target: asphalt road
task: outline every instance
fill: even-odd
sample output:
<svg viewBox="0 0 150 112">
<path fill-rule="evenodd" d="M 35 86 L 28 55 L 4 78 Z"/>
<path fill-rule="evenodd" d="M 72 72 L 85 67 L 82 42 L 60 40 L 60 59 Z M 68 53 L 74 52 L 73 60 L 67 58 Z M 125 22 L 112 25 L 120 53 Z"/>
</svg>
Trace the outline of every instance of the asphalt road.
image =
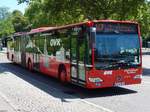
<svg viewBox="0 0 150 112">
<path fill-rule="evenodd" d="M 0 93 L 4 94 L 6 98 L 7 100 L 7 98 L 12 100 L 12 105 L 19 110 L 16 111 L 28 112 L 33 111 L 37 111 L 41 112 L 41 110 L 44 112 L 52 112 L 47 108 L 50 103 L 51 102 L 46 101 L 50 96 L 50 98 L 54 98 L 56 100 L 60 100 L 63 102 L 70 102 L 67 100 L 81 100 L 85 104 L 92 105 L 92 106 L 97 108 L 102 112 L 101 110 L 103 110 L 107 112 L 150 112 L 150 59 L 150 55 L 143 55 L 143 79 L 142 84 L 138 85 L 134 85 L 119 87 L 108 88 L 104 89 L 92 90 L 87 90 L 77 86 L 73 85 L 62 85 L 58 80 L 36 72 L 32 73 L 25 69 L 17 65 L 12 64 L 12 63 L 7 60 L 4 54 L 0 53 L 0 71 L 3 72 L 7 73 L 8 72 L 14 74 L 14 75 L 5 75 L 1 77 L 0 82 Z M 25 85 L 21 85 L 20 80 L 25 83 L 27 84 Z M 39 100 L 40 99 L 44 99 L 46 100 L 44 102 Z M 32 90 L 32 87 L 36 88 L 38 90 Z M 75 111 L 78 112 L 79 107 L 77 107 Z M 26 90 L 27 86 L 30 86 L 28 90 Z M 43 107 L 42 103 L 47 106 Z M 60 109 L 58 109 L 57 112 L 60 112 Z M 22 90 L 22 93 L 18 92 Z M 34 105 L 34 102 L 36 102 L 36 105 Z M 69 106 L 72 103 L 68 103 Z M 2 79 L 4 78 L 5 80 Z M 14 84 L 9 84 L 12 83 Z M 60 107 L 55 107 L 58 108 Z M 84 112 L 84 107 L 83 110 Z"/>
</svg>

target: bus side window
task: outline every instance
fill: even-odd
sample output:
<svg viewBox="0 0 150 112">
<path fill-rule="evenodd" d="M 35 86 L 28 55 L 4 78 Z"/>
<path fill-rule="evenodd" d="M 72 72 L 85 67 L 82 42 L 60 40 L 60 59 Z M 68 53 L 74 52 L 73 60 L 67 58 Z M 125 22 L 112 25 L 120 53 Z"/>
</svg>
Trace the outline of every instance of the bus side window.
<svg viewBox="0 0 150 112">
<path fill-rule="evenodd" d="M 79 44 L 79 60 L 82 64 L 83 63 L 85 56 L 85 45 L 86 33 L 85 29 L 81 28 L 83 29 L 79 32 L 78 41 L 79 39 L 78 43 L 79 42 L 78 46 Z"/>
<path fill-rule="evenodd" d="M 39 44 L 39 40 L 38 36 L 40 35 L 35 35 L 35 43 L 36 53 L 39 54 L 40 54 Z"/>
<path fill-rule="evenodd" d="M 48 55 L 51 55 L 49 56 L 53 55 L 53 49 L 50 43 L 50 42 L 52 38 L 52 36 L 47 36 L 47 49 Z"/>
<path fill-rule="evenodd" d="M 15 51 L 19 51 L 19 46 L 20 48 L 19 43 L 19 37 L 16 37 L 15 40 L 15 45 L 14 49 Z"/>
<path fill-rule="evenodd" d="M 72 60 L 76 60 L 77 52 L 77 37 L 75 35 L 71 35 L 71 56 Z"/>
<path fill-rule="evenodd" d="M 42 54 L 44 53 L 44 38 L 43 37 L 39 37 L 39 41 L 38 39 L 39 43 L 38 41 L 39 45 L 39 49 Z"/>
<path fill-rule="evenodd" d="M 69 60 L 70 58 L 70 40 L 68 39 L 70 39 L 68 35 L 67 36 L 67 31 L 69 30 L 63 29 L 65 30 L 61 30 L 61 32 L 57 32 L 54 36 L 56 38 L 52 38 L 55 40 L 53 40 L 55 44 L 54 48 L 56 59 L 61 60 Z"/>
</svg>

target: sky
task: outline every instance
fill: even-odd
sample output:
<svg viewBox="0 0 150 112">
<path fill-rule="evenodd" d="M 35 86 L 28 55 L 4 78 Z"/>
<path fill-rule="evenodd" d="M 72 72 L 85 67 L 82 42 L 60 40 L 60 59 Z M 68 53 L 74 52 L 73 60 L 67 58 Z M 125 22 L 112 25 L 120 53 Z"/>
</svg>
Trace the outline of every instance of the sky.
<svg viewBox="0 0 150 112">
<path fill-rule="evenodd" d="M 8 7 L 9 8 L 9 12 L 10 10 L 11 12 L 16 9 L 21 11 L 23 14 L 25 12 L 25 8 L 28 6 L 25 4 L 26 3 L 18 5 L 17 0 L 0 0 L 0 7 Z"/>
</svg>

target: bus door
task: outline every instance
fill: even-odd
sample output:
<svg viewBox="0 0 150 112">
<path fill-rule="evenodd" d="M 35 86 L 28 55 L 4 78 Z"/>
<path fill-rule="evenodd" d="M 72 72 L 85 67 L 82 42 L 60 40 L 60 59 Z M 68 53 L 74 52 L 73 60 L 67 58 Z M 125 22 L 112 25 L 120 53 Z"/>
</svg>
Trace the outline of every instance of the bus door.
<svg viewBox="0 0 150 112">
<path fill-rule="evenodd" d="M 21 47 L 20 45 L 21 49 L 20 47 L 21 51 L 20 49 L 21 53 L 21 64 L 24 68 L 26 65 L 26 55 L 25 51 L 26 45 L 27 43 L 25 39 L 26 39 L 24 34 L 21 38 Z"/>
<path fill-rule="evenodd" d="M 34 70 L 39 71 L 40 69 L 40 65 L 39 61 L 40 59 L 40 55 L 42 52 L 40 50 L 39 45 L 40 41 L 43 42 L 42 40 L 43 40 L 45 39 L 41 39 L 39 36 L 41 35 L 39 34 L 35 35 L 34 34 L 34 39 L 32 40 L 33 42 L 33 46 L 34 54 L 33 52 L 34 66 Z M 38 37 L 39 37 L 40 38 L 38 38 Z"/>
<path fill-rule="evenodd" d="M 85 84 L 85 62 L 84 64 L 85 60 L 84 62 L 85 56 L 85 38 L 82 36 L 78 35 L 76 36 L 72 36 L 71 39 L 71 81 L 74 83 L 79 84 L 84 86 Z"/>
</svg>

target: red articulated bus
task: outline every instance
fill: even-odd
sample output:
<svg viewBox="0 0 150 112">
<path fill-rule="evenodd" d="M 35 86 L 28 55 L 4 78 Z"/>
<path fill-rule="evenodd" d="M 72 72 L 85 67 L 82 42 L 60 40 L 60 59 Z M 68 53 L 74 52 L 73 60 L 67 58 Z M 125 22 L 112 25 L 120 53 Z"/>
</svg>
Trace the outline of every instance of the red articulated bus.
<svg viewBox="0 0 150 112">
<path fill-rule="evenodd" d="M 95 20 L 91 21 L 85 22 L 80 23 L 57 27 L 45 27 L 34 29 L 29 32 L 23 33 L 17 33 L 12 36 L 10 41 L 8 41 L 8 51 L 7 55 L 8 59 L 25 67 L 26 67 L 30 70 L 35 70 L 59 79 L 63 82 L 69 82 L 87 88 L 100 88 L 118 86 L 124 85 L 137 84 L 141 83 L 142 70 L 141 39 L 139 26 L 136 22 L 128 21 L 104 20 Z"/>
</svg>

